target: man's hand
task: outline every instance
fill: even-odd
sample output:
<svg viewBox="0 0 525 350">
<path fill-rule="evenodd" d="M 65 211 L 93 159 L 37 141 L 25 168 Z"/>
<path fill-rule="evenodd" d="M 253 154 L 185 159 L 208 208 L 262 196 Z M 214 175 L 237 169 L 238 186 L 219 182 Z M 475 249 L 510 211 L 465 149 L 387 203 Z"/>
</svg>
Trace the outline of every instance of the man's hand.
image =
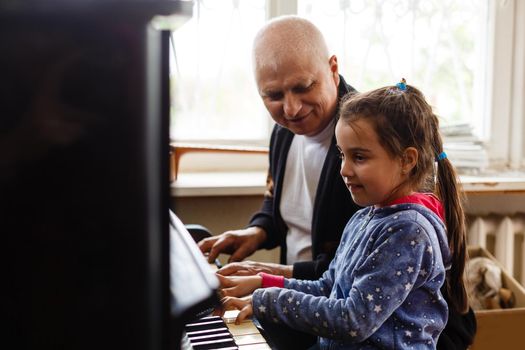
<svg viewBox="0 0 525 350">
<path fill-rule="evenodd" d="M 249 228 L 240 230 L 228 231 L 220 235 L 203 239 L 198 243 L 200 250 L 204 253 L 209 253 L 208 260 L 211 264 L 217 257 L 221 253 L 231 254 L 228 262 L 240 261 L 255 252 L 261 243 L 262 244 L 266 239 L 266 233 L 261 227 L 251 227 Z"/>
<path fill-rule="evenodd" d="M 258 274 L 259 272 L 263 272 L 275 275 L 279 275 L 283 276 L 287 278 L 291 278 L 293 274 L 293 265 L 283 265 L 272 263 L 268 263 L 249 261 L 245 261 L 239 262 L 230 263 L 226 265 L 217 271 L 218 274 L 225 276 L 249 276 Z"/>
<path fill-rule="evenodd" d="M 262 277 L 257 275 L 251 276 L 224 276 L 217 274 L 220 282 L 220 292 L 223 297 L 231 296 L 236 297 L 242 297 L 251 294 L 253 291 L 262 286 Z"/>
</svg>

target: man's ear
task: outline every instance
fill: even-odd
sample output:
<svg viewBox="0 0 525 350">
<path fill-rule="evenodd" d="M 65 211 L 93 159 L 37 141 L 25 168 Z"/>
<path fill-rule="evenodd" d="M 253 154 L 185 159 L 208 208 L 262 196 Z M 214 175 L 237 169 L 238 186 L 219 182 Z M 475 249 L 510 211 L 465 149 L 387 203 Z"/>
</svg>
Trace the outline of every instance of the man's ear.
<svg viewBox="0 0 525 350">
<path fill-rule="evenodd" d="M 411 172 L 412 169 L 416 166 L 418 159 L 418 152 L 416 148 L 412 147 L 407 147 L 409 148 L 406 148 L 403 155 L 402 164 L 403 173 L 407 174 Z"/>
<path fill-rule="evenodd" d="M 336 86 L 339 86 L 340 79 L 338 69 L 338 64 L 336 55 L 332 55 L 329 60 L 330 71 L 331 71 L 334 81 L 336 84 Z"/>
</svg>

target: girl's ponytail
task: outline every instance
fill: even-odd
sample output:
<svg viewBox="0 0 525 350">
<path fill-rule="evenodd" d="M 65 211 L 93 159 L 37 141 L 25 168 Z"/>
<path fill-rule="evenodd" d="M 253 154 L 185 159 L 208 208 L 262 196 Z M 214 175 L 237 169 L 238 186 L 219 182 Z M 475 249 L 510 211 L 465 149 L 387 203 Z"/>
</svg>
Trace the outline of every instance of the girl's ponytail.
<svg viewBox="0 0 525 350">
<path fill-rule="evenodd" d="M 444 206 L 445 216 L 445 222 L 447 230 L 448 241 L 452 256 L 451 267 L 448 273 L 445 283 L 445 289 L 451 306 L 460 313 L 464 313 L 468 311 L 468 298 L 465 285 L 464 273 L 467 256 L 466 237 L 466 229 L 465 216 L 462 204 L 464 197 L 456 172 L 450 161 L 446 158 L 446 154 L 441 150 L 436 158 L 437 165 L 436 188 L 436 193 L 441 200 Z M 441 140 L 438 140 L 438 144 L 442 145 Z"/>
</svg>

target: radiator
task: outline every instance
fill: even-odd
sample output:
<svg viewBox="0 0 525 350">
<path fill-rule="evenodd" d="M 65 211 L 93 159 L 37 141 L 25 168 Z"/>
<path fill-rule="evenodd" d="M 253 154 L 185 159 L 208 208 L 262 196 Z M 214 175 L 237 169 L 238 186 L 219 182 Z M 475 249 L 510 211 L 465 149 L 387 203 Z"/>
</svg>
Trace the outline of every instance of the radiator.
<svg viewBox="0 0 525 350">
<path fill-rule="evenodd" d="M 477 245 L 483 247 L 493 254 L 496 258 L 515 279 L 525 286 L 525 246 L 524 242 L 525 230 L 525 212 L 511 215 L 498 215 L 494 214 L 483 216 L 469 216 L 467 221 L 468 223 L 467 239 L 469 245 Z"/>
</svg>

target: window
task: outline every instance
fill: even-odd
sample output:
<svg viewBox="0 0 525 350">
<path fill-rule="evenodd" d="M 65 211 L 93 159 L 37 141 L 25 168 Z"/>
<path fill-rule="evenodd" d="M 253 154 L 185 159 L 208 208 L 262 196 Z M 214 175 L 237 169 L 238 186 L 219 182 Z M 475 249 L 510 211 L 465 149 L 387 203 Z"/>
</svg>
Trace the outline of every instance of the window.
<svg viewBox="0 0 525 350">
<path fill-rule="evenodd" d="M 449 126 L 443 132 L 454 135 L 452 144 L 452 137 L 448 137 L 446 150 L 455 165 L 465 171 L 478 171 L 488 166 L 488 157 L 480 141 L 486 133 L 483 129 L 484 112 L 483 101 L 485 91 L 488 32 L 488 0 L 470 1 L 442 0 L 396 1 L 370 0 L 366 1 L 314 0 L 299 0 L 298 14 L 315 22 L 324 34 L 332 51 L 338 56 L 341 72 L 348 82 L 361 92 L 386 85 L 393 85 L 403 77 L 411 84 L 421 89 L 441 120 L 441 125 Z"/>
<path fill-rule="evenodd" d="M 251 57 L 251 45 L 256 32 L 266 22 L 266 2 L 262 0 L 198 0 L 194 2 L 193 17 L 180 28 L 172 33 L 172 53 L 171 57 L 172 77 L 172 139 L 183 141 L 201 141 L 220 143 L 243 143 L 247 140 L 254 144 L 267 145 L 270 127 L 269 118 L 259 97 L 253 79 Z"/>
<path fill-rule="evenodd" d="M 343 76 L 360 91 L 396 83 L 403 77 L 427 94 L 427 98 L 432 105 L 438 108 L 438 113 L 445 123 L 466 123 L 473 124 L 480 119 L 481 109 L 475 110 L 482 100 L 482 87 L 485 83 L 487 15 L 488 1 L 382 1 L 299 0 L 299 15 L 311 20 L 321 29 L 333 51 L 337 54 Z"/>
<path fill-rule="evenodd" d="M 193 18 L 173 34 L 173 138 L 177 140 L 260 145 L 266 145 L 272 123 L 255 89 L 251 67 L 251 47 L 254 34 L 270 16 L 295 13 L 313 21 L 323 32 L 331 49 L 338 57 L 341 72 L 350 84 L 361 91 L 396 82 L 402 77 L 423 91 L 442 119 L 442 124 L 461 125 L 459 135 L 448 139 L 460 139 L 466 159 L 489 158 L 493 166 L 517 168 L 524 167 L 525 101 L 525 2 L 514 0 L 393 0 L 196 0 Z"/>
</svg>

